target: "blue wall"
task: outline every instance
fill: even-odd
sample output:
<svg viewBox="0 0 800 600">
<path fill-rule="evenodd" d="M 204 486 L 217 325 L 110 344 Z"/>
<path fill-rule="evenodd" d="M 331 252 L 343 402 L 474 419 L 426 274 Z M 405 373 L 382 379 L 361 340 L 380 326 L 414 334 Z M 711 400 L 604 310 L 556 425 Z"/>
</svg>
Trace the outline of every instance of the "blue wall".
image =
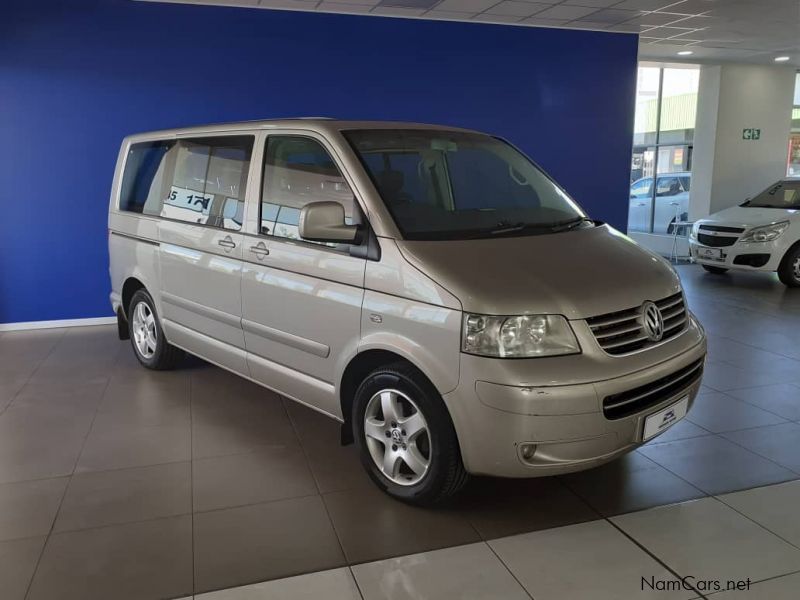
<svg viewBox="0 0 800 600">
<path fill-rule="evenodd" d="M 108 298 L 106 208 L 114 165 L 121 137 L 134 132 L 219 121 L 304 115 L 326 115 L 347 118 L 415 120 L 471 127 L 507 137 L 533 156 L 594 216 L 625 230 L 638 40 L 633 35 L 385 18 L 134 2 L 127 0 L 4 0 L 0 11 L 0 323 L 111 315 Z"/>
</svg>

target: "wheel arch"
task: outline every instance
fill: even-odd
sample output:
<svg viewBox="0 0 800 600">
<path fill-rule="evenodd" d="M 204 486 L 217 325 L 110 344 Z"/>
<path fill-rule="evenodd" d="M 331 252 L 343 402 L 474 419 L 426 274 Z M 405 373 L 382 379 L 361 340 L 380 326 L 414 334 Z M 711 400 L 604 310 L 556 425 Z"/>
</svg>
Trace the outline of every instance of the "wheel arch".
<svg viewBox="0 0 800 600">
<path fill-rule="evenodd" d="M 789 255 L 800 247 L 800 239 L 799 239 L 788 247 L 782 256 L 779 264 L 779 268 L 783 265 L 784 261 L 788 259 Z"/>
<path fill-rule="evenodd" d="M 129 276 L 123 283 L 121 294 L 121 305 L 122 311 L 126 318 L 126 320 L 129 316 L 127 312 L 131 300 L 136 291 L 144 288 L 147 292 L 147 288 L 141 280 L 135 276 Z"/>
<path fill-rule="evenodd" d="M 343 445 L 352 443 L 352 410 L 355 393 L 363 379 L 372 371 L 379 367 L 401 362 L 414 369 L 431 384 L 433 388 L 441 392 L 431 376 L 410 357 L 394 348 L 379 348 L 363 349 L 352 357 L 346 366 L 340 379 L 339 392 L 339 398 L 343 422 L 341 436 Z"/>
</svg>

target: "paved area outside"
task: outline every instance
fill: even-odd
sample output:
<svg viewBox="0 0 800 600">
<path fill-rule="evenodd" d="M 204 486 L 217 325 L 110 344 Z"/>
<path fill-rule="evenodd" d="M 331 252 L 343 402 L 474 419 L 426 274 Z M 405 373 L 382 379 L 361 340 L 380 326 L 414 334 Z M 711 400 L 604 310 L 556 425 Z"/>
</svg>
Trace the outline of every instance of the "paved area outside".
<svg viewBox="0 0 800 600">
<path fill-rule="evenodd" d="M 740 274 L 715 277 L 694 266 L 681 266 L 689 303 L 708 331 L 711 349 L 702 393 L 687 419 L 637 452 L 602 468 L 565 477 L 514 481 L 477 478 L 454 505 L 436 510 L 413 508 L 388 499 L 369 483 L 352 448 L 338 446 L 338 424 L 228 373 L 193 359 L 174 372 L 154 373 L 139 367 L 127 342 L 117 341 L 114 326 L 0 333 L 0 590 L 4 599 L 174 598 L 352 565 L 358 581 L 379 580 L 364 564 L 457 546 L 441 560 L 471 560 L 490 551 L 513 573 L 534 568 L 511 561 L 518 533 L 549 540 L 547 530 L 564 526 L 578 538 L 612 532 L 627 553 L 630 535 L 673 570 L 681 572 L 679 547 L 691 558 L 702 539 L 690 531 L 661 549 L 662 535 L 637 518 L 635 511 L 798 479 L 800 469 L 800 291 L 786 289 L 771 276 Z M 794 548 L 752 545 L 754 561 L 768 551 L 780 569 L 760 572 L 765 578 L 789 573 Z M 524 554 L 514 560 L 549 561 L 555 554 Z M 662 508 L 651 514 L 680 515 L 683 509 Z M 624 563 L 610 553 L 591 560 Z M 711 499 L 685 506 L 717 506 L 719 501 Z M 534 584 L 518 575 L 515 584 L 527 589 Z M 725 543 L 748 539 L 752 527 Z M 742 549 L 736 561 L 752 554 Z"/>
</svg>

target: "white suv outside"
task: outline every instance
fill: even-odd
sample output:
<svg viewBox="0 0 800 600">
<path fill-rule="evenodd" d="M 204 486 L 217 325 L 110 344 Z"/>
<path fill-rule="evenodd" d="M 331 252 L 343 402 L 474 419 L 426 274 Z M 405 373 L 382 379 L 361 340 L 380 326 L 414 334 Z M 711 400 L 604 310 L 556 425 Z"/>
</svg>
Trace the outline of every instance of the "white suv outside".
<svg viewBox="0 0 800 600">
<path fill-rule="evenodd" d="M 800 179 L 787 179 L 778 182 L 741 205 L 722 210 L 696 222 L 690 234 L 690 250 L 693 260 L 712 273 L 721 274 L 730 269 L 752 270 L 777 272 L 781 282 L 790 287 L 800 287 Z"/>
</svg>

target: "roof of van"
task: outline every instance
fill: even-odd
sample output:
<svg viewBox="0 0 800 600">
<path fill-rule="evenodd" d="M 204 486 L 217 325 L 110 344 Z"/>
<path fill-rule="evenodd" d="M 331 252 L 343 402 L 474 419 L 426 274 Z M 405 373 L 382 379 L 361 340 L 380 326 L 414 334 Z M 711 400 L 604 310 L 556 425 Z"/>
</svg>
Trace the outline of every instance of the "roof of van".
<svg viewBox="0 0 800 600">
<path fill-rule="evenodd" d="M 356 129 L 422 129 L 445 130 L 467 132 L 475 132 L 474 130 L 442 125 L 395 121 L 362 121 L 333 119 L 324 117 L 301 117 L 297 118 L 256 120 L 210 124 L 136 133 L 128 137 L 147 136 L 167 136 L 203 133 L 216 133 L 228 131 L 240 131 L 244 130 L 285 128 L 308 129 L 323 132 Z"/>
</svg>

